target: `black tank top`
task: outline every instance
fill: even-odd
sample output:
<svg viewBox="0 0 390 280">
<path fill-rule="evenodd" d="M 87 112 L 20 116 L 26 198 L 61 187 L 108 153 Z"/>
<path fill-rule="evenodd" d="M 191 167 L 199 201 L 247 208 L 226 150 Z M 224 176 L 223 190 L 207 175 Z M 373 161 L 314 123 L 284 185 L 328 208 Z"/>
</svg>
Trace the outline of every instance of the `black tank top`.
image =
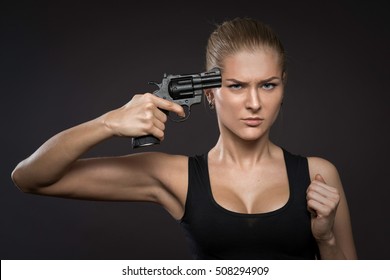
<svg viewBox="0 0 390 280">
<path fill-rule="evenodd" d="M 189 157 L 189 183 L 184 215 L 179 222 L 184 230 L 192 255 L 194 259 L 315 259 L 318 251 L 316 243 L 311 232 L 310 214 L 307 210 L 306 195 L 306 190 L 310 183 L 310 179 L 307 158 L 292 154 L 283 149 L 284 156 L 289 182 L 289 199 L 284 206 L 274 211 L 256 214 L 248 214 L 229 211 L 218 204 L 213 198 L 209 179 L 207 154 Z"/>
</svg>

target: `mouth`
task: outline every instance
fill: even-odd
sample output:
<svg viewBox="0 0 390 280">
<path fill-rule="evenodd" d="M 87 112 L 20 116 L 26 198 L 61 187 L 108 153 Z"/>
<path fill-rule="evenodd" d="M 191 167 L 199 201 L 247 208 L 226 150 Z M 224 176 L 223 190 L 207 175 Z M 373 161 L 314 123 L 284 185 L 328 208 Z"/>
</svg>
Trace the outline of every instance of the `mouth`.
<svg viewBox="0 0 390 280">
<path fill-rule="evenodd" d="M 247 125 L 247 126 L 254 127 L 261 125 L 264 119 L 263 119 L 259 117 L 247 117 L 249 118 L 245 118 L 241 119 L 243 123 Z"/>
</svg>

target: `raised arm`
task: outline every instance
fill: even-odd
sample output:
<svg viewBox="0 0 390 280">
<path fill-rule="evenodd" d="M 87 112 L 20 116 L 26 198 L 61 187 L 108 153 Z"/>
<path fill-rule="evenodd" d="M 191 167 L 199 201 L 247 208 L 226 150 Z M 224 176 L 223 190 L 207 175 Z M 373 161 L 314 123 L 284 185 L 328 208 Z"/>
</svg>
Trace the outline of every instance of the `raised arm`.
<svg viewBox="0 0 390 280">
<path fill-rule="evenodd" d="M 135 95 L 131 101 L 122 107 L 111 111 L 95 119 L 68 129 L 57 134 L 47 141 L 30 156 L 18 164 L 12 173 L 12 178 L 14 182 L 22 191 L 39 194 L 82 199 L 117 200 L 136 200 L 157 201 L 156 197 L 159 187 L 168 182 L 164 172 L 164 165 L 168 165 L 167 161 L 174 165 L 183 166 L 183 157 L 172 156 L 159 153 L 134 154 L 126 156 L 84 159 L 80 159 L 83 154 L 97 144 L 113 136 L 133 137 L 151 134 L 160 139 L 164 138 L 165 123 L 167 119 L 166 115 L 158 108 L 168 110 L 183 116 L 184 112 L 181 106 L 150 94 Z"/>
<path fill-rule="evenodd" d="M 337 169 L 333 164 L 326 160 L 312 156 L 309 160 L 309 168 L 312 181 L 307 191 L 307 198 L 308 208 L 312 215 L 312 231 L 313 235 L 316 240 L 319 247 L 321 259 L 357 259 L 352 230 L 349 211 L 347 201 Z"/>
</svg>

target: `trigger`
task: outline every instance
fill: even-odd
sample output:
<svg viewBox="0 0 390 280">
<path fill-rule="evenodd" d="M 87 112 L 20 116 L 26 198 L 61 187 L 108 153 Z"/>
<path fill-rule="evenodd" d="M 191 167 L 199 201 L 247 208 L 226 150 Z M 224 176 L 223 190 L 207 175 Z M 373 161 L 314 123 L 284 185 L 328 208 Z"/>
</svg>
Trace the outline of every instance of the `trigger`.
<svg viewBox="0 0 390 280">
<path fill-rule="evenodd" d="M 182 122 L 186 120 L 190 117 L 191 112 L 190 107 L 186 106 L 183 106 L 183 107 L 185 111 L 185 117 L 179 117 L 178 115 L 172 114 L 169 115 L 169 119 L 172 121 L 177 122 Z"/>
</svg>

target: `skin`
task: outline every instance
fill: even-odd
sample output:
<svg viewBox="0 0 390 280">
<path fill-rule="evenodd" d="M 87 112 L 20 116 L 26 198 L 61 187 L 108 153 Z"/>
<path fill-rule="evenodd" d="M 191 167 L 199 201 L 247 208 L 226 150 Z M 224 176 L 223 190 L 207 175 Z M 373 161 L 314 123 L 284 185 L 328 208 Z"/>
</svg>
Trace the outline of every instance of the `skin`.
<svg viewBox="0 0 390 280">
<path fill-rule="evenodd" d="M 22 191 L 36 194 L 92 200 L 129 201 L 147 201 L 157 203 L 166 209 L 176 220 L 183 216 L 187 191 L 188 173 L 188 158 L 184 156 L 152 152 L 113 157 L 80 159 L 83 154 L 97 144 L 113 136 L 132 137 L 151 134 L 163 140 L 167 116 L 158 109 L 165 109 L 183 116 L 184 112 L 181 106 L 147 93 L 134 96 L 130 102 L 97 118 L 59 133 L 46 142 L 28 158 L 18 164 L 12 174 L 13 181 Z M 215 104 L 220 132 L 219 140 L 208 154 L 210 178 L 213 196 L 216 202 L 228 210 L 243 213 L 263 213 L 278 209 L 286 203 L 289 197 L 287 173 L 281 148 L 273 144 L 269 138 L 269 132 L 277 116 L 283 99 L 284 79 L 277 54 L 271 50 L 262 48 L 255 51 L 241 51 L 224 59 L 222 88 L 206 90 L 206 98 Z M 307 190 L 307 206 L 312 215 L 312 232 L 319 246 L 321 259 L 355 259 L 356 255 L 352 233 L 347 203 L 337 169 L 328 161 L 320 158 L 308 157 L 311 180 Z"/>
</svg>

